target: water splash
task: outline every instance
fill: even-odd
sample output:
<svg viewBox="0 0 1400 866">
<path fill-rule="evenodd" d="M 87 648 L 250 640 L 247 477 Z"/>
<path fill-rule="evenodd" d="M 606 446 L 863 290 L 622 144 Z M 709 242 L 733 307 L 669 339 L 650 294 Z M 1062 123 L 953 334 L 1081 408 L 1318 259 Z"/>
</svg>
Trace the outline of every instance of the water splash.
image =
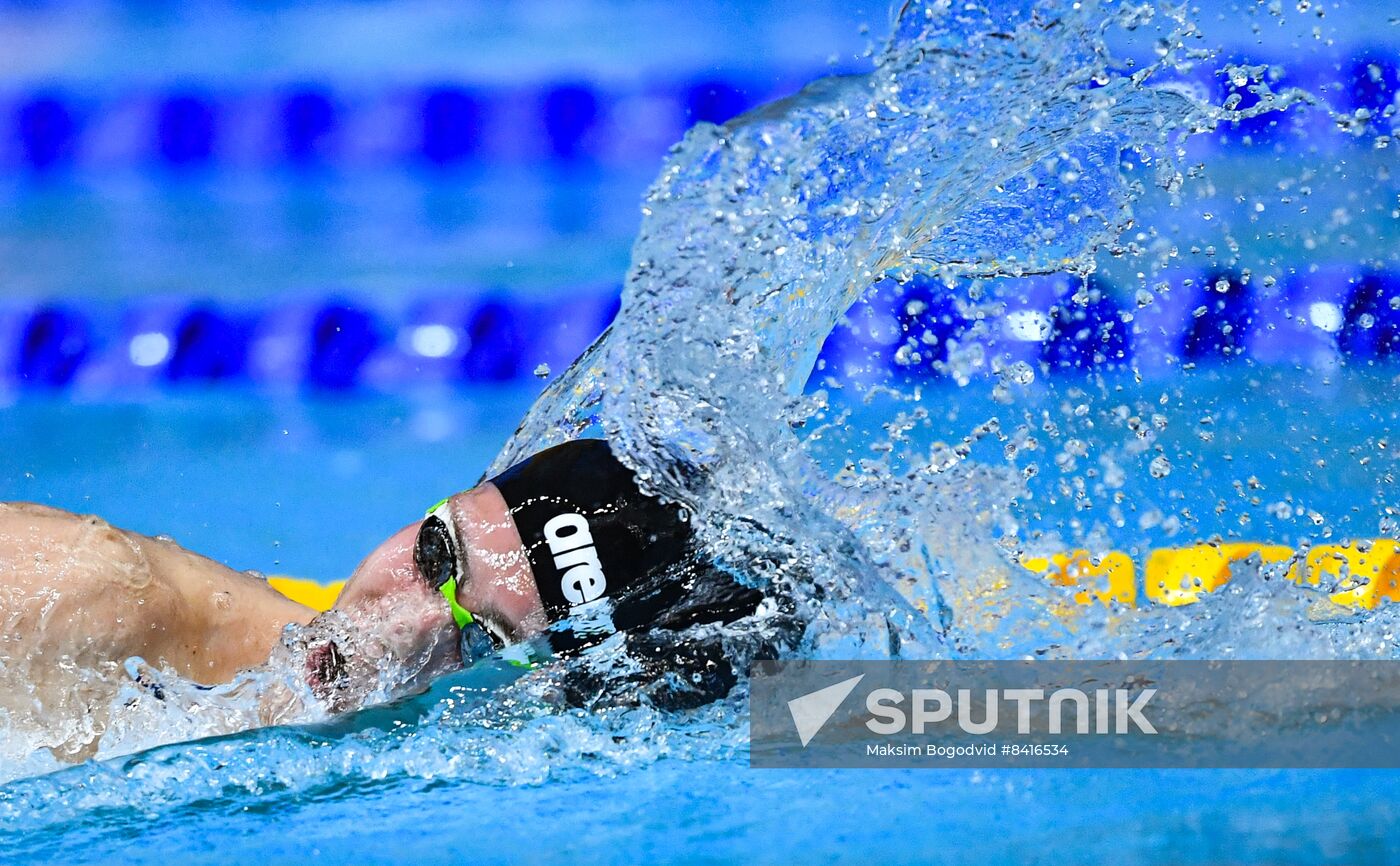
<svg viewBox="0 0 1400 866">
<path fill-rule="evenodd" d="M 1196 608 L 1125 612 L 1072 605 L 1069 592 L 1013 567 L 1025 544 L 1017 502 L 1026 498 L 1032 478 L 1002 453 L 1036 464 L 1084 459 L 1082 447 L 1051 455 L 1034 445 L 1037 426 L 985 415 L 951 430 L 917 382 L 862 382 L 828 370 L 807 390 L 823 339 L 869 288 L 928 276 L 970 317 L 997 306 L 985 283 L 1032 274 L 1093 272 L 1099 250 L 1115 247 L 1148 183 L 1179 195 L 1183 139 L 1217 124 L 1306 101 L 1301 91 L 1282 91 L 1247 109 L 1211 105 L 1162 77 L 1203 59 L 1185 48 L 1196 31 L 1182 12 L 1142 4 L 1093 2 L 995 6 L 909 2 L 897 7 L 892 38 L 866 75 L 826 79 L 720 127 L 701 123 L 676 147 L 648 195 L 619 320 L 545 393 L 496 460 L 493 472 L 540 448 L 589 431 L 606 433 L 647 486 L 692 508 L 713 555 L 755 583 L 782 584 L 799 596 L 811 622 L 804 653 L 835 656 L 1025 656 L 1395 654 L 1392 614 L 1359 623 L 1310 624 L 1306 600 L 1280 582 L 1241 580 Z M 437 683 L 427 694 L 329 723 L 310 706 L 274 720 L 303 723 L 150 752 L 9 786 L 0 796 L 0 818 L 9 826 L 59 827 L 139 798 L 150 811 L 258 797 L 272 800 L 385 779 L 473 778 L 487 784 L 531 784 L 578 774 L 608 774 L 660 759 L 728 757 L 742 750 L 744 693 L 679 720 L 644 707 L 586 714 L 563 712 L 550 700 L 547 671 L 513 684 L 506 672 L 475 670 Z M 155 729 L 181 739 L 269 722 L 251 715 L 247 679 L 210 693 L 161 677 L 176 698 L 154 702 L 129 673 L 105 756 L 151 746 Z M 1109 51 L 1109 41 L 1144 31 L 1163 45 L 1152 64 L 1133 66 Z M 953 376 L 989 361 L 975 324 L 946 362 Z M 1004 365 L 995 405 L 1010 405 L 1035 372 Z M 1135 431 L 1119 458 L 1125 464 L 1146 453 Z M 42 754 L 14 775 L 52 768 Z M 1267 617 L 1278 629 L 1251 633 Z"/>
<path fill-rule="evenodd" d="M 950 651 L 938 574 L 984 572 L 1005 563 L 993 545 L 996 534 L 973 518 L 1010 483 L 970 483 L 964 453 L 915 453 L 870 432 L 861 446 L 872 454 L 833 478 L 811 458 L 811 442 L 794 429 L 823 414 L 821 399 L 801 396 L 823 340 L 851 304 L 882 278 L 930 274 L 943 281 L 1093 270 L 1095 253 L 1128 226 L 1137 183 L 1124 161 L 1152 167 L 1160 184 L 1176 182 L 1173 157 L 1185 136 L 1212 124 L 1212 109 L 1152 79 L 1160 63 L 1125 75 L 1112 67 L 1104 31 L 1139 27 L 1151 8 L 1127 4 L 1039 4 L 1035 9 L 908 2 L 897 8 L 893 36 L 870 74 L 826 79 L 720 127 L 701 124 L 676 148 L 647 197 L 620 318 L 607 335 L 537 405 L 495 465 L 503 466 L 535 447 L 599 424 L 650 487 L 691 507 L 715 555 L 761 583 L 798 582 L 824 598 L 817 648 L 849 654 L 943 655 Z M 974 436 L 997 435 L 994 420 Z"/>
</svg>

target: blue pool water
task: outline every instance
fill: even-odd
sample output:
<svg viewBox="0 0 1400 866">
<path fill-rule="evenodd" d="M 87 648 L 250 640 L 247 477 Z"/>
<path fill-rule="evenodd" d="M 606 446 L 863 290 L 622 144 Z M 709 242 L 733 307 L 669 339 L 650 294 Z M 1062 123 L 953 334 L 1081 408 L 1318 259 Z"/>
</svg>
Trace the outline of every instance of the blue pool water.
<svg viewBox="0 0 1400 866">
<path fill-rule="evenodd" d="M 246 393 L 194 394 L 119 404 L 75 405 L 66 400 L 36 398 L 5 410 L 4 498 L 34 501 L 108 516 L 113 523 L 149 534 L 170 534 L 186 546 L 238 567 L 329 580 L 345 578 L 377 537 L 386 537 L 446 491 L 470 486 L 534 397 L 533 390 L 512 387 L 480 390 L 465 397 L 424 396 L 417 401 L 391 398 L 271 400 Z M 334 508 L 338 519 L 324 522 L 314 515 L 327 506 Z"/>
<path fill-rule="evenodd" d="M 1228 863 L 1304 864 L 1390 862 L 1397 851 L 1392 774 L 1369 772 L 1235 772 L 879 771 L 752 771 L 739 759 L 697 763 L 665 760 L 615 777 L 521 787 L 400 779 L 329 788 L 312 797 L 263 793 L 255 810 L 238 806 L 246 793 L 213 798 L 169 813 L 117 807 L 77 822 L 52 824 L 43 838 L 12 851 L 41 861 L 157 863 L 225 860 L 231 854 L 276 863 L 500 863 L 573 862 L 787 863 L 817 849 L 831 863 L 1053 863 L 1082 862 L 1209 864 Z"/>
<path fill-rule="evenodd" d="M 986 55 L 913 51 L 915 18 L 883 58 L 878 101 L 851 79 L 810 92 L 764 130 L 700 128 L 678 149 L 643 213 L 637 206 L 667 147 L 693 120 L 719 120 L 825 73 L 870 69 L 865 43 L 884 36 L 885 10 L 826 3 L 701 4 L 684 12 L 639 0 L 602 14 L 585 2 L 508 15 L 504 4 L 417 4 L 398 31 L 374 7 L 330 2 L 303 11 L 233 3 L 216 14 L 107 9 L 92 26 L 80 7 L 0 8 L 0 21 L 19 43 L 46 36 L 48 66 L 26 53 L 0 91 L 14 134 L 0 141 L 0 359 L 0 500 L 36 500 L 164 535 L 232 566 L 329 581 L 344 577 L 370 546 L 483 474 L 533 405 L 519 449 L 562 435 L 599 380 L 563 368 L 601 327 L 631 258 L 627 307 L 598 363 L 611 377 L 610 431 L 643 464 L 666 446 L 712 456 L 739 480 L 710 513 L 759 515 L 811 542 L 816 575 L 905 581 L 954 605 L 987 578 L 1008 577 L 1011 612 L 987 627 L 959 618 L 957 648 L 970 654 L 1399 655 L 1392 617 L 1324 624 L 1268 616 L 1305 592 L 1243 576 L 1194 608 L 1130 610 L 1117 630 L 1040 624 L 1035 605 L 1064 599 L 1015 567 L 1013 554 L 1082 547 L 1131 553 L 1216 538 L 1302 545 L 1398 535 L 1394 501 L 1397 343 L 1393 111 L 1397 50 L 1360 6 L 1208 9 L 1198 23 L 1217 60 L 1163 70 L 1171 89 L 1129 82 L 1123 58 L 1150 64 L 1158 53 L 1125 33 L 1158 27 L 1125 15 L 1105 75 L 1090 78 L 1100 21 L 1063 2 L 1065 29 L 1023 27 L 1016 42 L 969 30 Z M 132 698 L 98 761 L 61 769 L 43 750 L 0 763 L 0 862 L 887 862 L 1357 863 L 1400 859 L 1395 771 L 759 771 L 747 767 L 746 695 L 680 716 L 646 708 L 543 712 L 502 668 L 486 665 L 442 679 L 427 693 L 330 721 L 213 735 L 226 692 L 200 692 L 190 706 Z M 1326 106 L 1244 118 L 1187 138 L 1231 93 L 1248 109 L 1263 81 L 1311 88 Z M 882 274 L 910 277 L 934 270 L 853 307 L 808 382 L 805 370 L 837 317 Z M 823 612 L 857 636 L 875 597 L 835 599 Z M 149 51 L 81 50 L 90 26 Z M 1094 264 L 1093 297 L 1078 280 L 1023 275 Z M 1287 63 L 1284 77 L 1215 68 L 1248 60 Z M 240 49 L 263 28 L 282 38 L 255 58 Z M 909 540 L 927 561 L 902 562 Z M 1113 220 L 1131 202 L 1134 226 Z"/>
</svg>

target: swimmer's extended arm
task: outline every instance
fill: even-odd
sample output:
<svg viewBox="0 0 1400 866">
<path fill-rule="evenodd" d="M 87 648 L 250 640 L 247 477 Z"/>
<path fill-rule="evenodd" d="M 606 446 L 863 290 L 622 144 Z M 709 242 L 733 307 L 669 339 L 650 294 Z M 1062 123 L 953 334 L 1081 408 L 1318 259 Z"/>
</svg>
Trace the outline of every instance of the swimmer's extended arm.
<svg viewBox="0 0 1400 866">
<path fill-rule="evenodd" d="M 120 661 L 149 647 L 163 644 L 172 626 L 161 622 L 172 614 L 176 596 L 153 568 L 145 547 L 99 518 L 72 514 L 55 508 L 28 503 L 4 503 L 0 505 L 0 623 L 5 624 L 0 642 L 0 658 L 8 669 L 27 666 L 42 675 L 66 660 L 94 665 Z"/>
</svg>

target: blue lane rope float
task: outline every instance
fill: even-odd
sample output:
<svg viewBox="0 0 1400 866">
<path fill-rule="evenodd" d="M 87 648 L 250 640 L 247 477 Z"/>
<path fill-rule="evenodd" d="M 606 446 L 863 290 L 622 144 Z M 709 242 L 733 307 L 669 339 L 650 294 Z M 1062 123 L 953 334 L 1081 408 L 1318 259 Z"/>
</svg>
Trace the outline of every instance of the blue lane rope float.
<svg viewBox="0 0 1400 866">
<path fill-rule="evenodd" d="M 156 149 L 162 159 L 174 166 L 198 165 L 214 159 L 217 139 L 219 109 L 211 98 L 199 93 L 175 93 L 158 106 L 156 125 Z"/>
<path fill-rule="evenodd" d="M 586 84 L 569 84 L 553 88 L 544 95 L 541 108 L 546 134 L 553 158 L 566 162 L 578 159 L 590 151 L 588 136 L 596 126 L 602 110 L 601 102 L 595 91 Z"/>
<path fill-rule="evenodd" d="M 328 90 L 313 87 L 298 89 L 286 95 L 280 104 L 280 120 L 282 135 L 282 151 L 290 162 L 301 164 L 324 160 L 331 155 L 332 146 L 339 124 L 339 108 Z"/>
<path fill-rule="evenodd" d="M 1400 353 L 1400 276 L 1392 274 L 1368 273 L 1354 283 L 1347 294 L 1338 339 L 1339 345 L 1344 352 L 1357 357 L 1384 358 Z"/>
<path fill-rule="evenodd" d="M 1122 307 L 1115 298 L 1112 289 L 1102 280 L 1092 278 L 1082 287 L 1075 281 L 1064 289 L 1048 313 L 1048 333 L 1043 344 L 1042 359 L 1051 369 L 1087 369 L 1126 366 L 1131 360 L 1131 331 Z"/>
<path fill-rule="evenodd" d="M 760 103 L 786 94 L 773 81 L 805 81 L 851 69 L 787 69 L 760 78 L 728 72 L 652 85 L 617 86 L 577 79 L 511 87 L 464 81 L 424 82 L 415 88 L 390 88 L 366 94 L 354 88 L 337 88 L 333 81 L 273 84 L 232 92 L 183 84 L 152 96 L 95 91 L 77 83 L 48 87 L 0 101 L 0 122 L 6 122 L 16 144 L 14 164 L 45 173 L 83 165 L 87 155 L 101 153 L 104 169 L 123 159 L 139 167 L 152 158 L 172 166 L 216 165 L 227 156 L 244 167 L 250 154 L 229 145 L 238 130 L 266 129 L 269 133 L 256 156 L 269 165 L 329 162 L 367 148 L 350 137 L 383 128 L 383 122 L 363 123 L 364 117 L 411 117 L 388 148 L 379 137 L 369 149 L 395 162 L 450 166 L 476 159 L 516 159 L 526 153 L 563 164 L 600 156 L 618 141 L 648 141 L 662 148 L 695 122 L 722 123 Z M 1400 59 L 1372 49 L 1341 69 L 1299 69 L 1299 85 L 1335 91 L 1338 111 L 1367 111 L 1376 134 L 1394 133 L 1396 116 L 1388 111 L 1400 86 Z M 1278 147 L 1286 136 L 1306 134 L 1296 112 L 1267 114 L 1222 126 L 1215 137 L 1222 148 Z M 1259 94 L 1220 75 L 1199 81 L 1219 96 L 1240 98 L 1239 109 L 1255 104 Z M 611 128 L 609 136 L 594 134 L 603 123 L 631 124 L 643 116 L 657 128 L 645 130 Z M 133 138 L 130 123 L 106 122 L 115 115 L 132 113 L 148 126 Z M 634 112 L 639 99 L 649 104 L 670 103 L 671 112 Z M 1234 57 L 1233 61 L 1270 66 L 1272 57 Z M 1361 136 L 1358 145 L 1372 147 L 1370 137 Z M 533 112 L 535 123 L 520 122 Z"/>
<path fill-rule="evenodd" d="M 619 290 L 597 288 L 521 298 L 498 292 L 439 295 L 409 306 L 386 310 L 354 299 L 299 300 L 257 308 L 232 307 L 203 300 L 145 299 L 116 303 L 0 301 L 0 388 L 109 390 L 135 385 L 244 383 L 341 391 L 362 387 L 392 391 L 424 382 L 505 383 L 530 380 L 541 368 L 560 373 L 606 326 L 618 310 Z M 973 313 L 957 295 L 926 277 L 900 288 L 884 280 L 847 314 L 825 343 L 816 376 L 879 382 L 890 375 L 914 379 L 993 375 L 997 366 L 1020 361 L 1051 376 L 1131 368 L 1146 372 L 1170 371 L 1182 364 L 1227 364 L 1246 357 L 1259 364 L 1387 363 L 1400 358 L 1400 274 L 1325 269 L 1286 281 L 1265 294 L 1228 272 L 1176 276 L 1177 287 L 1146 308 L 1130 312 L 1106 281 L 1063 276 L 1000 281 L 1005 301 L 996 314 Z M 960 367 L 951 353 L 974 343 L 984 347 L 982 362 Z"/>
<path fill-rule="evenodd" d="M 457 86 L 441 86 L 425 92 L 421 105 L 421 154 L 430 164 L 447 165 L 463 161 L 474 153 L 483 135 L 483 113 L 480 99 L 464 88 Z"/>
<path fill-rule="evenodd" d="M 79 129 L 74 110 L 59 94 L 37 94 L 19 104 L 15 111 L 15 126 L 24 162 L 36 169 L 46 170 L 68 163 L 75 155 Z"/>
<path fill-rule="evenodd" d="M 1253 286 L 1232 273 L 1214 272 L 1195 282 L 1191 319 L 1180 341 L 1180 355 L 1183 360 L 1194 362 L 1230 359 L 1244 354 L 1255 323 L 1257 307 Z"/>
<path fill-rule="evenodd" d="M 305 374 L 307 383 L 327 390 L 342 390 L 354 387 L 359 381 L 360 373 L 365 363 L 382 342 L 382 327 L 374 313 L 345 304 L 331 303 L 318 311 L 313 321 Z"/>
<path fill-rule="evenodd" d="M 80 312 L 60 306 L 45 305 L 33 311 L 21 329 L 14 357 L 17 377 L 23 385 L 45 388 L 62 387 L 70 383 L 89 354 L 92 343 L 89 321 Z"/>
</svg>

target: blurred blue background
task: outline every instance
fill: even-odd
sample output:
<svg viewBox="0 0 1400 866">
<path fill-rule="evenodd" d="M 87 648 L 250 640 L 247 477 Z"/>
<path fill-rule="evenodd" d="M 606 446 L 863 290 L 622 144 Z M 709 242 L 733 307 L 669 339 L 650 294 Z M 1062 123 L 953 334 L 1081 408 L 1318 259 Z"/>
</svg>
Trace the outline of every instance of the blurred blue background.
<svg viewBox="0 0 1400 866">
<path fill-rule="evenodd" d="M 151 533 L 166 532 L 227 562 L 326 578 L 344 575 L 366 548 L 445 493 L 470 485 L 549 376 L 560 372 L 613 316 L 643 193 L 669 147 L 697 120 L 719 122 L 823 75 L 869 69 L 868 55 L 889 30 L 887 5 L 824 0 L 467 2 L 3 2 L 0 20 L 0 498 L 48 501 Z M 1233 59 L 1283 64 L 1284 80 L 1311 88 L 1339 115 L 1367 118 L 1345 133 L 1323 112 L 1270 115 L 1193 140 L 1190 159 L 1209 164 L 1213 192 L 1170 212 L 1149 197 L 1141 206 L 1179 245 L 1207 249 L 1170 278 L 1182 287 L 1129 330 L 1116 324 L 1135 296 L 1134 267 L 1106 259 L 1094 303 L 1070 320 L 1052 308 L 1076 288 L 1057 280 L 1028 281 L 1006 291 L 1012 307 L 991 341 L 1005 355 L 1081 372 L 1097 366 L 1170 367 L 1166 359 L 1385 360 L 1400 343 L 1400 313 L 1387 300 L 1397 292 L 1394 132 L 1400 37 L 1366 3 L 1272 17 L 1241 8 L 1203 10 L 1203 42 Z M 827 364 L 898 366 L 887 332 L 923 326 L 945 340 L 969 326 L 956 308 L 939 301 L 916 322 L 878 293 L 828 345 Z M 1244 269 L 1275 279 L 1233 289 L 1193 317 L 1207 287 Z M 1232 89 L 1207 66 L 1186 84 L 1222 100 Z M 932 351 L 903 372 L 939 378 L 943 356 Z M 313 505 L 336 504 L 334 525 L 302 516 Z M 1308 208 L 1277 206 L 1299 186 L 1310 186 Z"/>
<path fill-rule="evenodd" d="M 830 3 L 355 3 L 8 3 L 0 4 L 0 115 L 7 121 L 0 157 L 4 178 L 0 231 L 8 295 L 121 299 L 166 294 L 241 302 L 283 302 L 338 291 L 393 308 L 422 298 L 495 288 L 513 297 L 556 296 L 563 287 L 607 292 L 622 276 L 642 194 L 666 150 L 696 120 L 720 121 L 829 72 L 853 69 L 866 41 L 858 29 L 869 18 L 880 33 L 887 10 Z"/>
</svg>

